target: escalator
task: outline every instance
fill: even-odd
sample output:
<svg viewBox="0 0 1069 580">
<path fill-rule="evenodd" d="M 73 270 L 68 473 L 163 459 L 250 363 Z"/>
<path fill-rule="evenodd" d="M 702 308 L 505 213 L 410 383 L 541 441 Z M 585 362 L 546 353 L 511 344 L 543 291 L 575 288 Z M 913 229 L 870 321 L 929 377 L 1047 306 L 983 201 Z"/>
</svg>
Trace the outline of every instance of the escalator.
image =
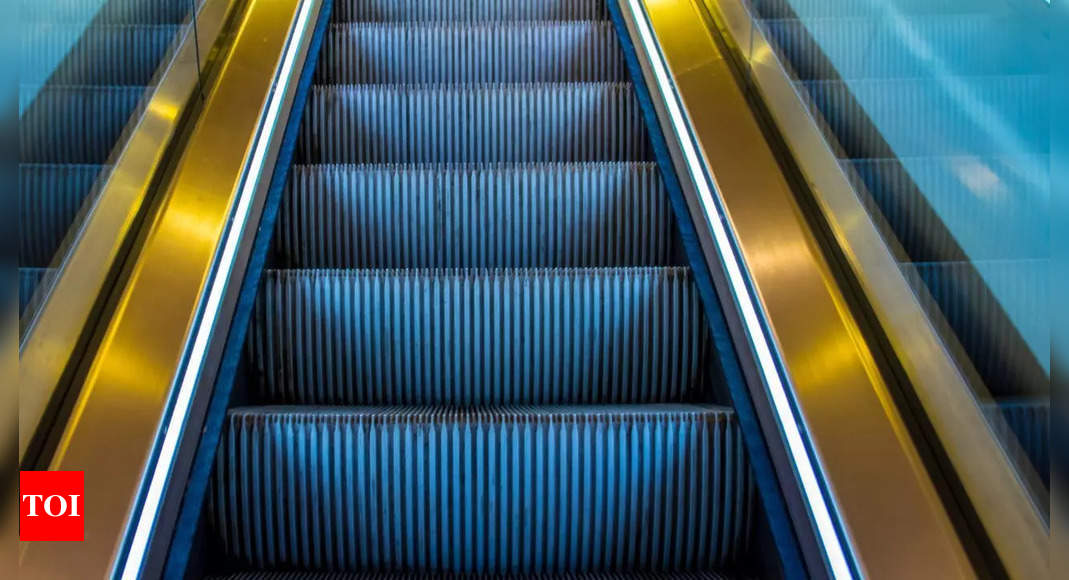
<svg viewBox="0 0 1069 580">
<path fill-rule="evenodd" d="M 198 68 L 161 74 L 183 97 L 143 172 L 134 226 L 109 233 L 118 255 L 86 256 L 81 279 L 66 269 L 56 285 L 74 293 L 96 280 L 82 320 L 38 327 L 37 351 L 19 355 L 41 410 L 22 468 L 85 472 L 85 494 L 97 506 L 78 545 L 25 544 L 19 562 L 28 577 L 90 576 L 233 580 L 468 578 L 674 579 L 1039 576 L 1045 522 L 984 417 L 995 416 L 1041 470 L 1047 460 L 1046 413 L 1031 334 L 976 264 L 997 263 L 1015 275 L 1044 257 L 1005 252 L 981 258 L 960 237 L 927 195 L 950 157 L 997 165 L 998 151 L 902 151 L 858 87 L 915 103 L 936 92 L 915 63 L 885 55 L 880 34 L 851 70 L 827 55 L 836 47 L 856 51 L 879 15 L 836 1 L 448 0 L 206 0 L 197 21 L 211 32 L 184 36 L 178 53 Z M 23 87 L 20 270 L 22 297 L 30 296 L 108 172 L 138 105 L 160 114 L 170 97 L 142 99 L 189 6 L 186 0 L 106 2 L 39 89 Z M 995 397 L 974 397 L 919 304 L 874 293 L 852 251 L 878 257 L 882 281 L 925 290 L 970 357 L 1003 356 L 975 369 Z M 823 180 L 809 180 L 812 163 L 830 165 L 855 203 L 864 191 L 889 225 L 875 252 L 838 232 Z M 763 90 L 772 82 L 764 32 L 790 68 L 783 93 Z M 954 27 L 935 16 L 930 29 L 968 44 L 992 25 Z M 811 128 L 819 145 L 801 152 L 786 133 Z M 60 366 L 46 348 L 61 333 L 70 349 Z M 887 311 L 922 331 L 895 335 Z M 948 121 L 945 140 L 980 143 Z M 766 68 L 757 71 L 739 40 L 748 37 Z M 928 366 L 916 365 L 904 343 L 923 345 Z M 992 312 L 989 328 L 957 312 Z M 784 93 L 799 101 L 786 118 L 778 117 Z M 927 22 L 935 5 L 917 5 L 916 19 Z M 940 408 L 923 396 L 945 386 Z"/>
<path fill-rule="evenodd" d="M 982 382 L 989 415 L 1003 415 L 993 426 L 1020 445 L 1042 480 L 1049 486 L 1049 308 L 1050 234 L 1046 206 L 1050 200 L 1048 36 L 1027 8 L 998 0 L 975 2 L 811 2 L 804 0 L 758 0 L 753 3 L 754 16 L 794 75 L 795 85 L 824 124 L 842 165 L 888 228 L 887 236 L 901 246 L 900 269 L 933 303 L 934 317 L 943 318 Z"/>
<path fill-rule="evenodd" d="M 660 577 L 713 578 L 749 570 L 759 509 L 739 426 L 726 395 L 705 317 L 613 26 L 602 2 L 350 2 L 335 4 L 306 107 L 269 259 L 249 328 L 238 405 L 227 411 L 208 502 L 211 573 L 237 578 L 306 578 L 305 571 L 351 572 L 360 577 L 503 574 L 604 578 Z"/>
<path fill-rule="evenodd" d="M 191 7 L 189 0 L 109 0 L 105 2 L 81 0 L 74 2 L 20 2 L 19 18 L 25 34 L 21 64 L 18 183 L 19 224 L 18 247 L 19 281 L 19 311 L 25 313 L 35 290 L 47 273 L 94 185 L 107 178 L 109 157 Z M 47 73 L 41 71 L 53 71 L 37 83 L 31 82 Z"/>
</svg>

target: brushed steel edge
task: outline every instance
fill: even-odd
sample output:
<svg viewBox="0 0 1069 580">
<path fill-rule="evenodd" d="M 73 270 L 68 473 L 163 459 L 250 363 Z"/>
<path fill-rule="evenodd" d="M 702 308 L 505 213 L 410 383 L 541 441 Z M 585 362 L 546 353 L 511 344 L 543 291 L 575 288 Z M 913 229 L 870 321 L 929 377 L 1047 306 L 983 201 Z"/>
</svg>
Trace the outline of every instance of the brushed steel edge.
<svg viewBox="0 0 1069 580">
<path fill-rule="evenodd" d="M 154 76 L 158 81 L 146 96 L 140 115 L 131 118 L 120 139 L 121 149 L 112 153 L 114 167 L 91 200 L 68 235 L 69 243 L 62 248 L 55 278 L 50 287 L 37 290 L 45 293 L 39 309 L 33 312 L 20 341 L 19 354 L 18 450 L 21 463 L 69 365 L 111 269 L 121 258 L 121 249 L 148 194 L 151 183 L 178 128 L 179 121 L 199 83 L 198 68 L 205 64 L 236 0 L 203 0 L 197 15 L 197 40 L 202 48 L 198 65 L 192 27 L 186 23 L 169 59 L 161 64 Z"/>
<path fill-rule="evenodd" d="M 1007 572 L 1014 578 L 1043 578 L 1049 574 L 1048 556 L 1050 528 L 1043 512 L 996 435 L 976 396 L 977 384 L 968 378 L 971 374 L 953 354 L 899 268 L 897 260 L 837 160 L 836 156 L 791 80 L 790 75 L 744 0 L 703 0 L 721 31 L 730 35 L 749 69 L 749 76 L 781 132 L 839 246 L 871 306 L 968 495 Z"/>
</svg>

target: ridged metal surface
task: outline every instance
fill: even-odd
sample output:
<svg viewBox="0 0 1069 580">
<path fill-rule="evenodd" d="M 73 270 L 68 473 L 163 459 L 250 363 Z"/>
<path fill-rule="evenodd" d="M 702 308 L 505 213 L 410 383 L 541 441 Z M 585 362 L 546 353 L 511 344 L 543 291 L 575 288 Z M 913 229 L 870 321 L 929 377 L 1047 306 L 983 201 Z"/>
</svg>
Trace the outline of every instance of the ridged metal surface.
<svg viewBox="0 0 1069 580">
<path fill-rule="evenodd" d="M 1020 42 L 1030 24 L 1027 20 L 979 15 L 949 15 L 951 16 L 846 18 L 842 17 L 768 20 L 763 23 L 770 37 L 783 52 L 800 78 L 808 80 L 820 79 L 911 78 L 945 75 L 1001 75 L 1042 73 L 1049 67 L 1041 47 Z M 924 51 L 903 50 L 902 45 L 910 39 L 923 39 Z M 937 59 L 941 66 L 934 70 L 931 63 Z"/>
<path fill-rule="evenodd" d="M 85 24 L 88 18 L 95 18 L 95 24 L 174 24 L 181 23 L 190 10 L 191 5 L 190 0 L 41 0 L 19 0 L 18 15 L 20 21 L 28 23 L 68 23 Z"/>
<path fill-rule="evenodd" d="M 661 406 L 491 407 L 469 410 L 399 407 L 369 408 L 249 408 L 230 411 L 216 464 L 216 479 L 210 509 L 219 539 L 227 554 L 253 567 L 295 567 L 308 569 L 479 572 L 526 572 L 708 569 L 724 564 L 743 550 L 754 493 L 734 412 L 722 407 L 667 405 Z"/>
<path fill-rule="evenodd" d="M 963 260 L 962 247 L 967 247 L 972 260 L 1039 258 L 1048 256 L 1050 248 L 1050 225 L 1044 208 L 1036 200 L 1050 199 L 1049 157 L 994 157 L 956 156 L 923 158 L 855 160 L 847 162 L 859 178 L 864 189 L 871 193 L 875 205 L 872 209 L 884 216 L 910 258 L 917 262 Z M 957 238 L 946 232 L 947 228 L 959 234 Z"/>
<path fill-rule="evenodd" d="M 416 0 L 338 0 L 333 7 L 332 20 L 336 22 L 386 22 L 419 21 L 435 22 L 446 21 L 478 22 L 483 21 L 558 21 L 607 19 L 608 15 L 604 0 L 550 0 L 528 1 L 504 0 L 462 0 L 440 1 Z"/>
<path fill-rule="evenodd" d="M 19 165 L 19 265 L 41 267 L 48 266 L 84 200 L 104 167 L 100 165 L 27 165 Z"/>
<path fill-rule="evenodd" d="M 250 360 L 258 375 L 257 397 L 264 401 L 309 404 L 459 404 L 675 402 L 701 393 L 705 382 L 703 362 L 710 345 L 701 302 L 688 268 L 643 268 L 639 269 L 446 270 L 287 270 L 266 272 L 249 332 Z"/>
<path fill-rule="evenodd" d="M 1011 437 L 1015 439 L 1043 481 L 1049 484 L 1050 474 L 1050 401 L 1038 399 L 1012 399 L 999 401 L 997 405 L 988 406 L 987 412 L 991 414 L 1000 413 L 1004 423 L 996 420 L 992 422 L 998 426 L 1004 425 L 1010 432 L 999 433 L 1004 437 Z"/>
<path fill-rule="evenodd" d="M 350 85 L 315 86 L 311 91 L 296 150 L 296 163 L 529 162 L 637 161 L 652 158 L 637 101 L 630 83 L 593 83 L 587 84 L 481 85 L 453 86 L 393 85 L 354 86 Z"/>
<path fill-rule="evenodd" d="M 672 210 L 657 167 L 652 163 L 602 163 L 594 164 L 540 164 L 355 166 L 323 165 L 294 166 L 274 239 L 280 264 L 286 267 L 315 268 L 640 266 L 681 264 L 681 255 Z"/>
<path fill-rule="evenodd" d="M 48 268 L 32 268 L 20 267 L 18 270 L 18 289 L 19 313 L 25 311 L 33 296 L 34 291 L 50 271 Z"/>
<path fill-rule="evenodd" d="M 210 580 L 727 580 L 731 577 L 715 572 L 669 572 L 577 573 L 521 574 L 469 574 L 443 573 L 367 572 L 356 573 L 336 572 L 258 572 L 245 572 L 222 576 L 212 576 Z"/>
<path fill-rule="evenodd" d="M 47 70 L 53 63 L 61 62 L 47 82 L 50 86 L 63 85 L 144 85 L 150 81 L 163 55 L 179 30 L 179 25 L 121 25 L 91 26 L 81 33 L 82 27 L 74 25 L 54 25 L 48 35 L 36 36 L 33 41 L 21 44 L 23 72 L 28 75 L 34 71 Z M 80 38 L 72 47 L 70 42 L 71 38 Z"/>
<path fill-rule="evenodd" d="M 842 81 L 800 81 L 800 88 L 810 95 L 813 106 L 826 121 L 850 158 L 913 157 L 961 155 L 1000 155 L 1006 151 L 1005 133 L 989 130 L 993 127 L 1012 127 L 1016 135 L 1015 142 L 1022 146 L 1015 154 L 1045 155 L 1049 153 L 1050 101 L 1050 84 L 1047 77 L 1040 75 L 974 77 L 967 83 L 945 83 L 938 79 L 886 79 Z M 894 153 L 887 151 L 885 143 L 894 143 Z M 869 117 L 874 124 L 860 122 Z"/>
<path fill-rule="evenodd" d="M 29 163 L 53 163 L 98 164 L 105 161 L 146 88 L 137 86 L 58 86 L 43 88 L 19 123 L 21 161 Z"/>
<path fill-rule="evenodd" d="M 926 286 L 989 389 L 996 396 L 1009 396 L 1042 392 L 1049 388 L 1049 368 L 1045 375 L 1041 363 L 1050 361 L 1037 361 L 1032 352 L 1050 353 L 1049 260 L 1021 260 L 977 263 L 953 262 L 905 264 L 903 268 L 908 277 L 918 277 Z"/>
<path fill-rule="evenodd" d="M 749 0 L 757 15 L 764 18 L 819 17 L 856 17 L 860 16 L 881 17 L 904 14 L 911 15 L 964 14 L 1010 12 L 1012 6 L 1002 0 L 975 0 L 968 2 L 956 0 L 766 0 Z"/>
<path fill-rule="evenodd" d="M 325 40 L 316 73 L 317 83 L 417 83 L 576 82 L 619 81 L 626 79 L 626 71 L 613 26 L 608 22 L 564 22 L 560 23 L 494 23 L 470 24 L 450 23 L 416 24 L 337 24 L 332 26 Z"/>
</svg>

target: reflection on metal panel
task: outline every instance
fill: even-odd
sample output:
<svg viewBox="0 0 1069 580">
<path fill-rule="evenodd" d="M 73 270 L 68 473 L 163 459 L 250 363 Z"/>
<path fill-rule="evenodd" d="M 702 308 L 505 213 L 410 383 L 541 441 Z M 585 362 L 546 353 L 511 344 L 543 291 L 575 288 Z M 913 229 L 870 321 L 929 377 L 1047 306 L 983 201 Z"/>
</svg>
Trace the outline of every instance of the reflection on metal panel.
<svg viewBox="0 0 1069 580">
<path fill-rule="evenodd" d="M 843 545 L 863 575 L 894 577 L 970 577 L 974 572 L 946 511 L 895 406 L 869 348 L 797 206 L 792 193 L 730 69 L 693 2 L 660 0 L 646 2 L 647 12 L 674 86 L 661 86 L 662 98 L 673 99 L 673 89 L 685 108 L 686 127 L 675 127 L 679 140 L 693 139 L 712 184 L 712 195 L 693 212 L 698 225 L 716 230 L 721 219 L 738 251 L 755 296 L 757 316 L 764 316 L 772 342 L 789 382 L 788 394 L 798 413 L 788 410 L 780 417 L 789 448 L 793 447 L 787 421 L 795 420 L 812 454 L 816 476 L 823 479 L 829 508 L 846 535 Z M 825 542 L 833 575 L 846 577 L 852 573 L 835 561 L 834 544 Z M 732 248 L 706 247 L 707 254 L 719 255 L 730 269 Z M 775 377 L 766 373 L 771 398 L 776 399 Z M 746 298 L 736 293 L 744 318 Z M 812 507 L 824 500 L 811 494 Z M 706 177 L 691 170 L 698 183 Z M 795 453 L 796 462 L 806 458 Z"/>
<path fill-rule="evenodd" d="M 173 388 L 185 357 L 201 356 L 188 350 L 192 339 L 204 336 L 200 323 L 201 305 L 214 299 L 218 281 L 224 284 L 231 270 L 215 276 L 212 269 L 234 251 L 229 242 L 244 233 L 244 228 L 228 229 L 230 220 L 246 209 L 261 182 L 245 175 L 260 175 L 248 166 L 267 163 L 274 153 L 259 144 L 275 134 L 261 126 L 267 118 L 281 114 L 287 97 L 273 98 L 287 91 L 289 76 L 279 82 L 280 61 L 302 2 L 252 1 L 236 28 L 236 35 L 200 113 L 165 185 L 160 206 L 148 220 L 140 246 L 135 249 L 111 319 L 105 323 L 98 349 L 86 365 L 84 383 L 48 468 L 87 471 L 85 492 L 95 515 L 87 518 L 86 541 L 79 544 L 35 544 L 22 546 L 20 576 L 27 578 L 137 576 L 143 545 L 141 518 L 142 489 L 150 493 L 158 480 L 146 478 L 146 470 L 155 474 L 153 454 L 158 442 L 181 434 L 182 423 L 160 424 L 172 402 Z M 133 568 L 119 570 L 128 537 Z M 171 458 L 158 460 L 169 468 Z M 204 283 L 212 281 L 210 297 Z"/>
</svg>

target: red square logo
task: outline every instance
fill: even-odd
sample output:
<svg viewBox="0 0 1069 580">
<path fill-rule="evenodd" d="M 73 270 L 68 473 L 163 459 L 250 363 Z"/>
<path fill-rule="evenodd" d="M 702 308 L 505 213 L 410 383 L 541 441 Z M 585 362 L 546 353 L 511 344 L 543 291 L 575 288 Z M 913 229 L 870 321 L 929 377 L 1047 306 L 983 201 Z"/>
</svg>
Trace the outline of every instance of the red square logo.
<svg viewBox="0 0 1069 580">
<path fill-rule="evenodd" d="M 84 471 L 20 471 L 20 541 L 84 541 Z"/>
</svg>

